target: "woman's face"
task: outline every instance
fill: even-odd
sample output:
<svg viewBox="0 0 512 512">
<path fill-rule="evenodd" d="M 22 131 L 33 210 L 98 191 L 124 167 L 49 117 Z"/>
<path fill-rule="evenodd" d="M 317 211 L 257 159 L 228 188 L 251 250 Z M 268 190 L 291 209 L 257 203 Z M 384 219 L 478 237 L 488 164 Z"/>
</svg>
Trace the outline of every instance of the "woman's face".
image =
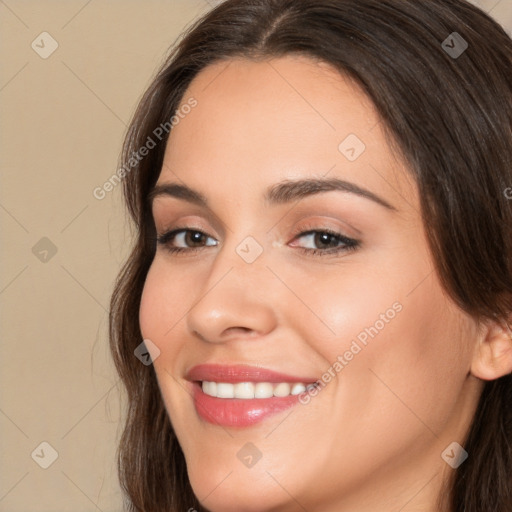
<svg viewBox="0 0 512 512">
<path fill-rule="evenodd" d="M 429 510 L 443 479 L 453 470 L 441 455 L 452 442 L 462 443 L 478 397 L 480 383 L 469 374 L 477 325 L 445 295 L 436 275 L 423 230 L 417 188 L 397 153 L 388 145 L 377 113 L 361 90 L 330 67 L 305 58 L 291 56 L 262 62 L 238 59 L 210 65 L 197 76 L 183 97 L 182 118 L 171 132 L 152 207 L 158 235 L 178 231 L 161 239 L 145 284 L 140 311 L 141 333 L 161 350 L 153 364 L 166 407 L 186 459 L 190 481 L 198 497 L 210 511 L 346 511 Z M 304 386 L 317 381 L 317 388 L 304 393 Z"/>
</svg>

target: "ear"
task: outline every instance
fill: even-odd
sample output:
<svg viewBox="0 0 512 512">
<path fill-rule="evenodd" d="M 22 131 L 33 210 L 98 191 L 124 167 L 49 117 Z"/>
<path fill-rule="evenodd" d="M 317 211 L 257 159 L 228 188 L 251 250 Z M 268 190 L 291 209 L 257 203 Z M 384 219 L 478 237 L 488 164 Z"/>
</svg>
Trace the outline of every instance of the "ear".
<svg viewBox="0 0 512 512">
<path fill-rule="evenodd" d="M 470 371 L 472 375 L 483 380 L 494 380 L 512 372 L 512 332 L 506 323 L 495 320 L 486 322 L 482 324 L 482 330 L 476 344 Z"/>
</svg>

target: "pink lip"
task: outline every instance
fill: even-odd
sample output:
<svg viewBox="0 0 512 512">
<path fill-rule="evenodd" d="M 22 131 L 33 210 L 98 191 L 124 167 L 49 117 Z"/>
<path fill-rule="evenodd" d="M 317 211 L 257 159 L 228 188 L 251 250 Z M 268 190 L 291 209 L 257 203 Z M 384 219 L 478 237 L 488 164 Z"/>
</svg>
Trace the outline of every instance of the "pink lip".
<svg viewBox="0 0 512 512">
<path fill-rule="evenodd" d="M 290 383 L 299 382 L 306 384 L 314 383 L 317 379 L 303 378 L 284 374 L 261 368 L 244 365 L 224 365 L 204 364 L 193 367 L 187 374 L 187 379 L 192 381 L 194 405 L 198 414 L 203 420 L 216 425 L 228 427 L 248 427 L 258 423 L 269 417 L 285 410 L 299 403 L 299 395 L 290 395 L 286 397 L 275 397 L 264 399 L 224 399 L 208 396 L 201 390 L 201 381 L 210 381 L 230 383 L 247 382 L 268 382 L 273 383 L 286 382 Z"/>
<path fill-rule="evenodd" d="M 187 374 L 186 379 L 193 381 L 210 381 L 230 383 L 249 382 L 268 382 L 273 383 L 286 382 L 291 383 L 300 382 L 307 384 L 317 382 L 315 378 L 293 376 L 261 368 L 248 365 L 229 365 L 207 364 L 202 364 L 193 367 Z"/>
</svg>

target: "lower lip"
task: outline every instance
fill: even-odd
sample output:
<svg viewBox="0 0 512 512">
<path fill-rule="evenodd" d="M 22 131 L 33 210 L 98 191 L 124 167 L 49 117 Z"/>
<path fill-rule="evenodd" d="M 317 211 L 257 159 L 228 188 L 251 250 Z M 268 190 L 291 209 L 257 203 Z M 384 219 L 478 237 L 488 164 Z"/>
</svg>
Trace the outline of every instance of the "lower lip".
<svg viewBox="0 0 512 512">
<path fill-rule="evenodd" d="M 194 391 L 193 395 L 195 408 L 198 414 L 203 420 L 216 425 L 226 427 L 248 427 L 261 422 L 267 418 L 290 408 L 299 403 L 299 395 L 291 395 L 284 397 L 276 397 L 261 399 L 225 399 L 209 396 L 202 391 L 200 383 L 195 382 L 194 385 Z"/>
</svg>

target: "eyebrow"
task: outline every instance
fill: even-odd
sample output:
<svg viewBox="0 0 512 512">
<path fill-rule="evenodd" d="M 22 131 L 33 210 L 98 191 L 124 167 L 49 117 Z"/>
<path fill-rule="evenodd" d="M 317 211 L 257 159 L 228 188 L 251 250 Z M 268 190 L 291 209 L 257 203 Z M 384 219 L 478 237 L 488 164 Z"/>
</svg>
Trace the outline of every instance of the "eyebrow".
<svg viewBox="0 0 512 512">
<path fill-rule="evenodd" d="M 268 188 L 264 196 L 265 202 L 270 205 L 277 205 L 299 200 L 303 198 L 325 192 L 334 191 L 340 191 L 353 194 L 370 200 L 380 205 L 389 210 L 396 211 L 398 210 L 388 202 L 376 194 L 353 183 L 336 178 L 309 178 L 311 179 L 292 180 L 288 180 L 275 184 Z M 147 196 L 151 206 L 155 198 L 163 196 L 168 196 L 184 200 L 204 208 L 209 208 L 208 202 L 205 196 L 198 191 L 181 184 L 175 183 L 163 183 L 154 187 Z"/>
</svg>

